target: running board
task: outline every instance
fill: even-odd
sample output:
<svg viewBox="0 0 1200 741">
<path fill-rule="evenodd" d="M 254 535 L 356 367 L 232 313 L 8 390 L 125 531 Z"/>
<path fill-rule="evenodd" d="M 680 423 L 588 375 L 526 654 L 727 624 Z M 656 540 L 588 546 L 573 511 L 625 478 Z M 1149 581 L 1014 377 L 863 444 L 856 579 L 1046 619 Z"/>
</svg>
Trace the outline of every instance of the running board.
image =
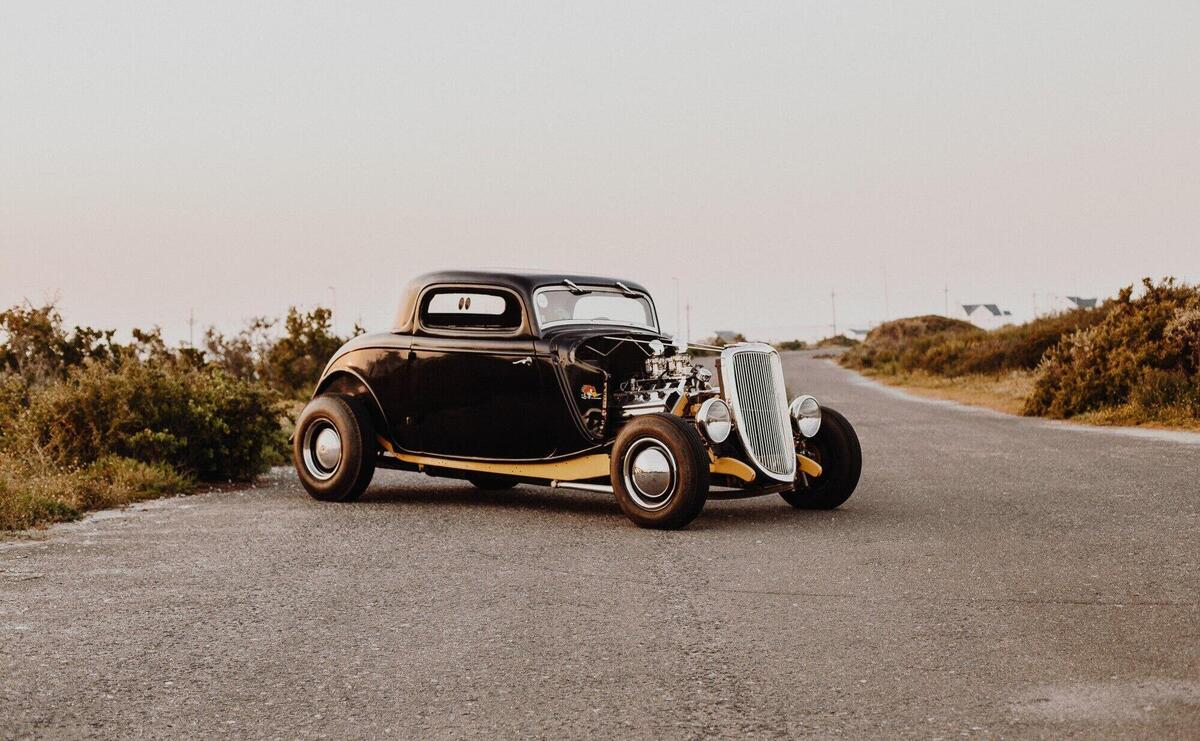
<svg viewBox="0 0 1200 741">
<path fill-rule="evenodd" d="M 555 488 L 596 492 L 610 493 L 614 493 L 613 486 L 606 484 L 595 484 L 576 482 L 554 480 L 550 482 L 550 488 Z"/>
<path fill-rule="evenodd" d="M 564 460 L 540 462 L 494 462 L 454 459 L 396 451 L 388 440 L 379 435 L 378 440 L 387 457 L 414 465 L 421 471 L 428 467 L 493 474 L 517 478 L 571 481 L 608 477 L 610 470 L 610 457 L 607 453 L 584 455 Z"/>
</svg>

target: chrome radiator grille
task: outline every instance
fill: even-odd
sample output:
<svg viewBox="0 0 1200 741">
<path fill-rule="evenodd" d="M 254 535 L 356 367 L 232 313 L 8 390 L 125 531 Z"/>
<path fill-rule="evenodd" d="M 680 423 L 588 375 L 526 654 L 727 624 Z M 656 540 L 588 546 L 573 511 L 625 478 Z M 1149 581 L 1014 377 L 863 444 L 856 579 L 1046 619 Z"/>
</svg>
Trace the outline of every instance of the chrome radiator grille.
<svg viewBox="0 0 1200 741">
<path fill-rule="evenodd" d="M 778 480 L 791 481 L 795 478 L 796 463 L 794 442 L 784 386 L 781 362 L 774 349 L 766 345 L 742 345 L 726 349 L 722 354 L 722 385 L 733 412 L 738 433 L 752 460 L 763 472 Z"/>
</svg>

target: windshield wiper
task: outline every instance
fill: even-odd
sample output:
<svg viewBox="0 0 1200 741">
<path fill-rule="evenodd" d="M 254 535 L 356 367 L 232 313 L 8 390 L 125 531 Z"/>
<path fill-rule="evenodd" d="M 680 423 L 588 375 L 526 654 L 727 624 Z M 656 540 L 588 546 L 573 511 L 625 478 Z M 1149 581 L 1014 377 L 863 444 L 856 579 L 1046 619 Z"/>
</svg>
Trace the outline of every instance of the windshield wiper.
<svg viewBox="0 0 1200 741">
<path fill-rule="evenodd" d="M 624 295 L 631 297 L 639 297 L 642 295 L 640 293 L 630 288 L 622 282 L 618 281 L 614 284 L 623 292 Z"/>
<path fill-rule="evenodd" d="M 591 291 L 583 289 L 569 279 L 564 279 L 563 283 L 568 286 L 571 293 L 575 295 L 583 295 L 591 293 Z"/>
</svg>

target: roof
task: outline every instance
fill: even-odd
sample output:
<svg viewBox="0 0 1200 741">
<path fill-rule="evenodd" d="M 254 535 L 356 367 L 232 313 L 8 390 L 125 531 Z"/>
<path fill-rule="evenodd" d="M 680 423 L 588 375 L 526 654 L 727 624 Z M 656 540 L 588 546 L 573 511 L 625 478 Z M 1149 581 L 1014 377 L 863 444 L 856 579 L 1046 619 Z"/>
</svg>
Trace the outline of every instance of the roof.
<svg viewBox="0 0 1200 741">
<path fill-rule="evenodd" d="M 582 285 L 617 287 L 618 282 L 632 290 L 650 296 L 649 292 L 638 282 L 627 279 L 604 276 L 531 270 L 497 269 L 493 270 L 449 270 L 430 272 L 417 276 L 409 281 L 404 291 L 392 331 L 411 331 L 417 297 L 426 286 L 441 284 L 472 284 L 498 286 L 516 291 L 527 305 L 531 306 L 532 294 L 538 287 L 564 284 L 566 280 Z"/>
<path fill-rule="evenodd" d="M 530 295 L 537 287 L 562 284 L 566 279 L 581 285 L 591 285 L 614 286 L 619 282 L 633 290 L 648 294 L 645 288 L 635 281 L 629 279 L 576 273 L 566 273 L 532 270 L 497 269 L 495 270 L 449 270 L 432 272 L 417 276 L 409 282 L 408 288 L 419 290 L 431 284 L 452 283 L 483 284 L 498 285 L 514 289 Z"/>
</svg>

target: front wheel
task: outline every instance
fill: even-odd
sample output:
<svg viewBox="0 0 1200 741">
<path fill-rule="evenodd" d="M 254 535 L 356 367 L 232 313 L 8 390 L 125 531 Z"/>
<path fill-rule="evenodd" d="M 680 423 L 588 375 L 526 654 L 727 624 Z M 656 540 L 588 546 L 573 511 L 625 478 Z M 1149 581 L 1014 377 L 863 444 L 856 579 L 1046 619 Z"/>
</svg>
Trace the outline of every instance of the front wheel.
<svg viewBox="0 0 1200 741">
<path fill-rule="evenodd" d="M 637 417 L 626 425 L 618 436 L 613 449 L 610 472 L 613 489 L 623 512 L 637 525 L 648 528 L 675 529 L 684 527 L 700 513 L 705 503 L 709 487 L 709 462 L 704 446 L 695 427 L 672 414 L 655 414 Z"/>
<path fill-rule="evenodd" d="M 337 395 L 322 395 L 310 400 L 298 418 L 294 441 L 294 463 L 301 483 L 313 498 L 325 501 L 351 501 L 357 499 L 371 481 L 375 467 L 376 445 L 370 414 L 360 401 L 352 397 Z"/>
<path fill-rule="evenodd" d="M 821 411 L 821 425 L 816 435 L 808 440 L 809 453 L 822 467 L 822 475 L 814 478 L 799 472 L 794 488 L 780 494 L 793 507 L 804 509 L 833 509 L 844 503 L 855 490 L 861 476 L 862 456 L 859 441 L 853 428 L 843 415 L 831 408 L 823 407 Z"/>
</svg>

